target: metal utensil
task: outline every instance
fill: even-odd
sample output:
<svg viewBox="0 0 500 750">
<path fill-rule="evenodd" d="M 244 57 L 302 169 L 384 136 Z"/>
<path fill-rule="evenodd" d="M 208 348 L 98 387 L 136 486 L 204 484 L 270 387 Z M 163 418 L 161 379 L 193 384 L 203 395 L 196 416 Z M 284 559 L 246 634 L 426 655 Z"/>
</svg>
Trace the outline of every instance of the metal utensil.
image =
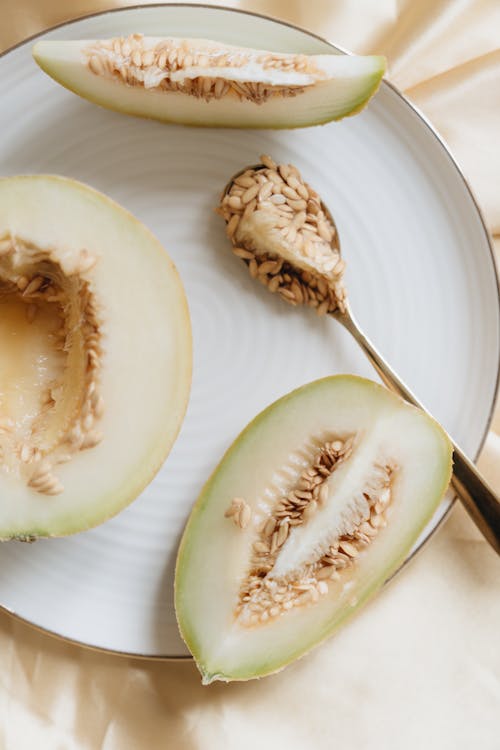
<svg viewBox="0 0 500 750">
<path fill-rule="evenodd" d="M 451 485 L 470 516 L 483 535 L 500 556 L 500 500 L 477 469 L 473 463 L 450 436 L 454 451 L 453 456 L 454 465 Z M 421 404 L 362 331 L 351 310 L 347 297 L 342 307 L 329 314 L 343 326 L 355 339 L 387 387 L 408 402 L 428 413 L 427 409 Z M 223 192 L 223 196 L 228 193 L 236 178 L 248 170 L 259 170 L 266 167 L 262 164 L 246 167 L 235 174 L 227 184 Z M 340 252 L 339 232 L 335 231 L 331 244 L 333 250 Z M 336 225 L 332 215 L 327 206 L 321 201 L 321 208 L 336 230 Z"/>
</svg>

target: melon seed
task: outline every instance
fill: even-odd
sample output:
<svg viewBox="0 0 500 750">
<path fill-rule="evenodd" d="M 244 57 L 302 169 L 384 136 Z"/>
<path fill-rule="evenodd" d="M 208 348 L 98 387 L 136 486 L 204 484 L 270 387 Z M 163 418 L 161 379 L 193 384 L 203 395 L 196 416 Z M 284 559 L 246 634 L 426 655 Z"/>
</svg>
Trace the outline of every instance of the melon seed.
<svg viewBox="0 0 500 750">
<path fill-rule="evenodd" d="M 303 92 L 306 88 L 300 85 L 266 84 L 250 81 L 224 79 L 224 68 L 244 67 L 247 63 L 261 64 L 264 76 L 269 76 L 266 72 L 270 67 L 287 71 L 308 72 L 309 76 L 320 78 L 321 74 L 312 60 L 304 56 L 289 54 L 276 55 L 270 60 L 265 55 L 257 56 L 252 63 L 249 53 L 243 52 L 237 57 L 226 54 L 226 48 L 211 49 L 209 54 L 198 54 L 196 50 L 184 51 L 183 40 L 163 39 L 150 48 L 150 42 L 141 35 L 137 34 L 131 36 L 93 42 L 84 49 L 88 68 L 96 76 L 113 79 L 134 87 L 153 89 L 159 92 L 174 91 L 195 97 L 200 97 L 207 101 L 224 98 L 249 101 L 260 104 L 273 97 L 292 97 Z M 179 80 L 172 80 L 170 76 L 180 70 L 188 71 L 194 66 L 202 69 L 216 66 L 220 71 L 215 75 L 200 75 L 194 78 L 189 75 Z M 150 73 L 154 78 L 154 83 L 147 77 Z"/>
<path fill-rule="evenodd" d="M 384 497 L 384 509 L 391 500 L 391 484 L 394 468 L 390 463 L 375 467 L 367 482 L 367 488 L 353 507 L 362 508 L 352 512 L 352 525 L 347 534 L 341 534 L 337 539 L 332 541 L 326 553 L 307 563 L 297 573 L 297 577 L 293 579 L 273 577 L 273 568 L 289 535 L 294 529 L 308 521 L 330 502 L 327 480 L 341 463 L 348 461 L 355 447 L 355 436 L 350 436 L 343 440 L 337 439 L 324 441 L 319 451 L 311 456 L 311 463 L 303 469 L 292 488 L 271 507 L 270 514 L 261 525 L 253 544 L 254 555 L 250 574 L 242 583 L 235 613 L 242 625 L 253 627 L 260 623 L 266 623 L 294 607 L 313 605 L 330 590 L 327 581 L 335 581 L 340 579 L 344 571 L 355 565 L 360 552 L 370 544 L 377 531 L 386 522 L 379 511 L 380 497 Z M 235 498 L 226 514 L 240 513 L 242 498 Z M 257 609 L 262 615 L 255 621 L 250 613 Z M 308 489 L 315 482 L 315 493 Z"/>
<path fill-rule="evenodd" d="M 26 303 L 26 320 L 33 325 L 37 325 L 37 316 L 45 309 L 59 319 L 58 330 L 50 335 L 53 350 L 60 358 L 59 371 L 49 391 L 40 393 L 39 412 L 31 418 L 29 437 L 19 442 L 16 434 L 18 426 L 14 420 L 0 416 L 0 463 L 4 461 L 6 455 L 18 456 L 20 466 L 18 470 L 32 489 L 41 494 L 52 495 L 61 493 L 64 488 L 52 471 L 57 465 L 66 462 L 80 449 L 95 447 L 102 437 L 93 425 L 103 415 L 104 401 L 98 391 L 99 383 L 94 371 L 100 368 L 102 353 L 102 325 L 88 280 L 83 279 L 80 274 L 91 270 L 97 262 L 97 257 L 85 250 L 80 251 L 78 267 L 69 275 L 52 259 L 50 249 L 41 249 L 20 237 L 9 234 L 1 238 L 0 277 L 0 301 L 7 302 L 19 298 Z M 65 388 L 66 362 L 74 346 L 79 357 L 72 359 L 74 383 L 81 393 L 74 403 L 79 404 L 65 434 L 49 443 L 46 438 L 53 420 L 57 417 L 56 404 L 62 401 Z M 92 361 L 92 373 L 85 367 L 89 356 Z M 26 270 L 22 275 L 17 274 L 19 266 Z M 93 389 L 93 400 L 89 401 L 91 385 Z"/>
</svg>

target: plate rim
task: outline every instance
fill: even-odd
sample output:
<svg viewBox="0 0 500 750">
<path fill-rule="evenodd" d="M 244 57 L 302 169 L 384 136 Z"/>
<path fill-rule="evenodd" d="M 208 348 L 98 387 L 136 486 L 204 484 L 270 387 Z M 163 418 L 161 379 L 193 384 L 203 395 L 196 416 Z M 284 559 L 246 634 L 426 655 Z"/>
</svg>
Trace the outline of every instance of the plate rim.
<svg viewBox="0 0 500 750">
<path fill-rule="evenodd" d="M 18 48 L 48 33 L 85 20 L 119 12 L 163 8 L 194 8 L 213 9 L 230 13 L 255 17 L 281 25 L 303 33 L 328 45 L 344 54 L 353 54 L 349 50 L 325 37 L 294 23 L 263 13 L 220 5 L 216 3 L 178 2 L 161 2 L 125 5 L 82 14 L 42 29 L 22 39 L 0 52 L 0 60 Z M 469 181 L 447 143 L 425 114 L 393 83 L 384 77 L 379 85 L 388 87 L 419 119 L 436 140 L 457 174 L 470 198 L 478 216 L 487 244 L 494 273 L 499 319 L 500 317 L 500 273 L 493 246 L 493 241 L 482 210 Z M 193 657 L 189 655 L 144 654 L 90 644 L 61 634 L 32 622 L 0 602 L 0 612 L 7 614 L 15 622 L 19 622 L 33 630 L 61 642 L 102 654 L 144 661 L 177 662 L 193 662 Z M 483 433 L 473 459 L 474 464 L 480 456 L 490 430 L 492 421 L 499 397 L 500 379 L 500 337 L 499 339 L 499 352 L 493 397 Z M 385 582 L 384 586 L 402 571 L 426 545 L 445 521 L 458 498 L 454 494 L 447 509 L 428 535 L 411 553 L 392 576 Z"/>
</svg>

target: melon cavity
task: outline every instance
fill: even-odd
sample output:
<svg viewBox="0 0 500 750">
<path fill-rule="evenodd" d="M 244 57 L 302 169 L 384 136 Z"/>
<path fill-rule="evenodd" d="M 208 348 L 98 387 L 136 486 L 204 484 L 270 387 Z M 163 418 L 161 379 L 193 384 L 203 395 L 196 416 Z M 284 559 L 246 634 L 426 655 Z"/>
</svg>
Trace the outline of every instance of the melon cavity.
<svg viewBox="0 0 500 750">
<path fill-rule="evenodd" d="M 110 109 L 169 122 L 206 126 L 272 128 L 295 128 L 324 123 L 357 113 L 364 107 L 377 90 L 385 70 L 385 58 L 378 56 L 360 56 L 335 54 L 311 55 L 283 53 L 233 46 L 203 39 L 183 39 L 172 37 L 146 37 L 140 34 L 103 40 L 40 41 L 33 48 L 34 58 L 41 68 L 59 83 L 83 97 Z"/>
<path fill-rule="evenodd" d="M 451 477 L 451 443 L 442 429 L 432 418 L 408 405 L 377 384 L 354 376 L 335 376 L 309 384 L 282 398 L 256 417 L 233 444 L 205 486 L 189 518 L 179 550 L 176 573 L 176 609 L 180 630 L 198 665 L 205 683 L 215 680 L 245 680 L 275 672 L 303 654 L 333 632 L 376 591 L 401 564 L 443 496 Z"/>
</svg>

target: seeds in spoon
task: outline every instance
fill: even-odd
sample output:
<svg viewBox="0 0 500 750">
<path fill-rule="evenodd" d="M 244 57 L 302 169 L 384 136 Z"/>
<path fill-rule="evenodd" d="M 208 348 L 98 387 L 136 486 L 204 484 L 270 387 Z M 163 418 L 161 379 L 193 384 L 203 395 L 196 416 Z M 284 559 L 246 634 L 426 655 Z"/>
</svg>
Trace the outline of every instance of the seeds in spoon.
<svg viewBox="0 0 500 750">
<path fill-rule="evenodd" d="M 336 230 L 330 219 L 323 210 L 320 197 L 303 179 L 295 166 L 276 163 L 270 156 L 262 155 L 260 166 L 248 169 L 236 177 L 222 198 L 217 210 L 226 222 L 226 232 L 233 245 L 233 252 L 246 263 L 253 278 L 258 278 L 270 291 L 279 293 L 281 298 L 293 305 L 304 304 L 316 309 L 318 316 L 345 309 L 346 294 L 342 279 L 345 267 L 336 244 Z"/>
</svg>

